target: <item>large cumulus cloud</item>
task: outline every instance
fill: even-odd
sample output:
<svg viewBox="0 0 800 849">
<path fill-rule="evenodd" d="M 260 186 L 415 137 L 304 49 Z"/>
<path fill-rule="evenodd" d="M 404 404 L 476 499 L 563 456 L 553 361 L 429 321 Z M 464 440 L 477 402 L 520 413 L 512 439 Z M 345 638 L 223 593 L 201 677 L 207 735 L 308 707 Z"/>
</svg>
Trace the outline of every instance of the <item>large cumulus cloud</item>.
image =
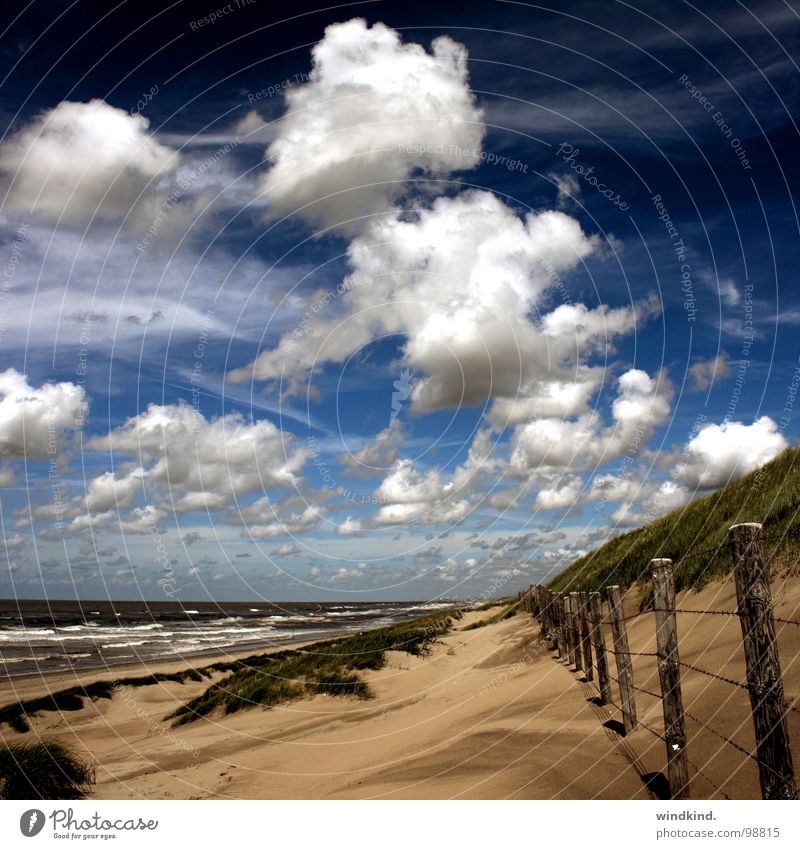
<svg viewBox="0 0 800 849">
<path fill-rule="evenodd" d="M 577 221 L 562 213 L 549 210 L 520 217 L 495 196 L 485 191 L 466 191 L 457 196 L 438 198 L 431 206 L 406 215 L 391 215 L 373 221 L 350 245 L 348 256 L 353 270 L 326 304 L 299 330 L 286 333 L 272 349 L 264 352 L 248 367 L 235 370 L 228 376 L 232 381 L 286 379 L 300 388 L 313 365 L 341 361 L 377 336 L 398 333 L 407 338 L 404 351 L 405 363 L 422 377 L 411 390 L 414 409 L 427 410 L 478 404 L 490 397 L 518 398 L 545 389 L 549 383 L 589 383 L 591 389 L 575 393 L 580 402 L 596 384 L 597 376 L 584 362 L 575 369 L 576 332 L 587 342 L 598 337 L 605 339 L 633 328 L 634 310 L 594 310 L 560 307 L 538 324 L 531 317 L 531 310 L 555 284 L 555 276 L 572 268 L 597 249 L 598 242 L 584 233 Z"/>
<path fill-rule="evenodd" d="M 708 490 L 720 487 L 760 467 L 787 448 L 788 443 L 775 422 L 767 416 L 763 416 L 749 425 L 742 422 L 730 421 L 705 426 L 687 444 L 675 469 L 676 479 L 687 488 Z"/>
<path fill-rule="evenodd" d="M 404 182 L 415 173 L 441 178 L 456 170 L 473 168 L 480 159 L 472 153 L 480 146 L 484 132 L 481 114 L 467 84 L 467 49 L 446 36 L 434 39 L 429 53 L 420 44 L 403 44 L 397 31 L 379 23 L 371 27 L 361 18 L 327 27 L 324 37 L 312 50 L 313 65 L 308 83 L 286 90 L 287 112 L 267 153 L 273 164 L 260 185 L 272 213 L 285 214 L 298 210 L 312 221 L 328 226 L 386 210 L 394 199 L 408 189 Z"/>
<path fill-rule="evenodd" d="M 149 120 L 95 99 L 86 103 L 65 101 L 42 113 L 0 147 L 0 169 L 9 187 L 5 208 L 25 214 L 32 213 L 48 221 L 85 226 L 94 215 L 102 219 L 120 219 L 140 206 L 158 177 L 172 171 L 179 163 L 178 153 L 160 143 L 149 133 Z"/>
<path fill-rule="evenodd" d="M 26 376 L 12 368 L 0 373 L 0 458 L 27 458 L 42 460 L 57 453 L 74 432 L 83 426 L 87 405 L 87 399 L 83 388 L 70 382 L 46 383 L 37 388 L 30 385 Z"/>
</svg>

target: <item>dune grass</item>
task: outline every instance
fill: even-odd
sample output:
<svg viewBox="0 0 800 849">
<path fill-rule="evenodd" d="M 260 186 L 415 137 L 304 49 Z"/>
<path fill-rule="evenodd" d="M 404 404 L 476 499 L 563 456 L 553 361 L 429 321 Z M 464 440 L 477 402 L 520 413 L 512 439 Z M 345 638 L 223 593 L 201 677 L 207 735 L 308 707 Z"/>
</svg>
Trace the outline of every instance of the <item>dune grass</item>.
<svg viewBox="0 0 800 849">
<path fill-rule="evenodd" d="M 521 607 L 516 600 L 506 605 L 499 613 L 492 617 L 486 619 L 482 619 L 465 626 L 461 631 L 471 631 L 485 626 L 503 621 L 515 615 L 521 611 Z M 479 609 L 484 610 L 489 608 L 484 607 Z"/>
<path fill-rule="evenodd" d="M 695 501 L 651 523 L 616 537 L 578 560 L 554 578 L 548 586 L 555 591 L 591 591 L 615 584 L 627 587 L 643 579 L 650 580 L 650 560 L 658 556 L 675 560 L 676 589 L 698 588 L 732 571 L 732 562 L 727 539 L 729 525 L 744 522 L 759 522 L 763 524 L 772 568 L 785 572 L 797 569 L 800 523 L 800 448 L 790 448 L 760 469 L 706 497 Z M 688 553 L 689 558 L 677 564 Z M 695 551 L 703 556 L 692 556 Z"/>
<path fill-rule="evenodd" d="M 207 714 L 219 706 L 225 714 L 256 705 L 269 706 L 296 699 L 306 694 L 320 694 L 369 698 L 370 690 L 357 674 L 360 670 L 381 668 L 385 662 L 385 652 L 391 650 L 403 651 L 413 655 L 424 654 L 437 637 L 448 630 L 453 620 L 462 617 L 462 611 L 453 610 L 388 627 L 328 641 L 320 641 L 301 650 L 289 649 L 269 654 L 256 654 L 240 660 L 215 662 L 198 668 L 97 682 L 65 689 L 37 698 L 22 700 L 0 707 L 0 723 L 7 723 L 18 733 L 30 731 L 29 718 L 45 711 L 76 711 L 84 708 L 85 700 L 110 699 L 118 686 L 138 687 L 169 681 L 184 683 L 188 680 L 200 681 L 222 671 L 230 673 L 223 681 L 212 685 L 200 695 L 168 717 L 180 725 Z"/>
<path fill-rule="evenodd" d="M 17 732 L 24 733 L 30 730 L 28 718 L 45 711 L 55 711 L 64 712 L 82 710 L 85 700 L 111 699 L 115 686 L 141 686 L 153 684 L 163 681 L 172 681 L 183 683 L 187 680 L 202 681 L 200 673 L 192 668 L 174 673 L 160 673 L 144 676 L 123 678 L 113 681 L 98 681 L 82 686 L 76 686 L 35 698 L 15 702 L 0 708 L 0 723 L 7 723 Z"/>
<path fill-rule="evenodd" d="M 34 743 L 21 743 L 0 745 L 0 799 L 7 800 L 35 799 L 68 800 L 86 798 L 95 779 L 95 771 L 91 763 L 77 755 L 65 746 L 54 741 L 41 740 Z"/>
<path fill-rule="evenodd" d="M 267 655 L 261 655 L 226 664 L 214 664 L 208 669 L 231 672 L 226 678 L 210 686 L 201 694 L 165 718 L 177 725 L 188 723 L 219 709 L 224 715 L 257 706 L 269 707 L 309 695 L 324 693 L 337 696 L 371 697 L 371 692 L 358 673 L 364 670 L 383 668 L 387 651 L 400 651 L 419 656 L 428 652 L 432 643 L 451 628 L 453 620 L 461 617 L 461 611 L 445 613 L 329 641 L 321 641 L 300 649 L 291 649 Z"/>
</svg>

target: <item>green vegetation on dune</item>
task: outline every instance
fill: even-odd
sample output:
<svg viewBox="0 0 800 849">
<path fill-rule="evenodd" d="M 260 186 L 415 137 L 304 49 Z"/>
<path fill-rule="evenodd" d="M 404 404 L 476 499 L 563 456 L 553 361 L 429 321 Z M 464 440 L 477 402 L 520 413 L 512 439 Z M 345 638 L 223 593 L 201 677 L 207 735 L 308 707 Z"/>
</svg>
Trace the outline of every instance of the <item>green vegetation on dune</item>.
<svg viewBox="0 0 800 849">
<path fill-rule="evenodd" d="M 496 615 L 487 619 L 481 619 L 466 626 L 461 630 L 466 631 L 474 630 L 491 624 L 495 624 L 505 620 L 522 611 L 518 601 L 514 600 L 509 603 Z M 491 608 L 483 607 L 478 610 L 485 610 Z M 491 607 L 497 606 L 495 603 Z"/>
<path fill-rule="evenodd" d="M 53 741 L 42 740 L 35 743 L 23 743 L 0 745 L 0 799 L 7 800 L 37 799 L 60 800 L 82 799 L 87 795 L 95 778 L 94 766 L 63 745 Z"/>
<path fill-rule="evenodd" d="M 307 693 L 369 698 L 369 687 L 357 676 L 360 670 L 381 668 L 385 662 L 385 651 L 402 651 L 414 655 L 424 654 L 437 637 L 448 631 L 454 619 L 461 619 L 462 610 L 451 610 L 388 627 L 328 641 L 320 641 L 301 650 L 289 649 L 269 654 L 256 654 L 240 660 L 215 662 L 202 667 L 185 669 L 174 673 L 158 673 L 109 681 L 99 681 L 54 692 L 41 697 L 22 700 L 0 707 L 0 724 L 7 723 L 18 733 L 30 731 L 29 718 L 45 711 L 77 711 L 84 707 L 85 700 L 110 699 L 119 686 L 139 687 L 164 682 L 200 681 L 220 672 L 230 673 L 225 679 L 209 688 L 167 718 L 183 725 L 220 707 L 226 714 L 255 705 L 269 706 L 298 698 Z"/>
<path fill-rule="evenodd" d="M 676 589 L 699 588 L 709 581 L 729 573 L 733 567 L 726 533 L 732 524 L 747 522 L 762 522 L 773 569 L 788 571 L 797 566 L 800 525 L 800 448 L 790 448 L 760 469 L 708 496 L 692 503 L 646 525 L 616 537 L 578 560 L 554 578 L 548 585 L 554 591 L 591 591 L 615 584 L 625 587 L 650 576 L 649 560 L 660 557 L 676 560 Z"/>
<path fill-rule="evenodd" d="M 99 681 L 50 693 L 45 696 L 15 702 L 0 708 L 0 723 L 7 723 L 17 732 L 24 733 L 30 730 L 28 719 L 43 711 L 57 711 L 61 712 L 82 710 L 85 700 L 111 699 L 115 687 L 124 686 L 142 686 L 168 681 L 183 683 L 187 680 L 201 681 L 202 677 L 198 671 L 189 669 L 174 673 L 158 673 L 145 676 L 123 678 L 115 681 Z"/>
<path fill-rule="evenodd" d="M 302 649 L 294 649 L 253 657 L 227 664 L 213 664 L 211 668 L 232 673 L 167 717 L 177 725 L 193 721 L 218 709 L 227 714 L 257 706 L 269 707 L 308 695 L 323 693 L 331 695 L 367 698 L 371 695 L 368 686 L 357 674 L 362 670 L 383 668 L 387 651 L 401 651 L 414 655 L 426 654 L 435 640 L 448 631 L 454 620 L 462 615 L 459 610 L 334 640 L 317 642 Z"/>
</svg>

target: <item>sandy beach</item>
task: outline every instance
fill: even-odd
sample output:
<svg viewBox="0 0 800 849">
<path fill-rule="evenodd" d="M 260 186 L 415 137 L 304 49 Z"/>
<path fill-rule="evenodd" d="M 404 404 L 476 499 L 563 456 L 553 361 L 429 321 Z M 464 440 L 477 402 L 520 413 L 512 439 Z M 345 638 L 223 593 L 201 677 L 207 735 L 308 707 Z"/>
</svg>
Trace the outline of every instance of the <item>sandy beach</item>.
<svg viewBox="0 0 800 849">
<path fill-rule="evenodd" d="M 492 611 L 469 612 L 421 658 L 391 651 L 384 669 L 362 673 L 375 696 L 369 700 L 318 695 L 265 710 L 259 707 L 227 716 L 219 714 L 174 729 L 163 717 L 207 687 L 209 682 L 165 683 L 120 689 L 113 699 L 87 702 L 83 710 L 63 714 L 44 712 L 32 720 L 32 732 L 20 735 L 4 724 L 0 732 L 7 742 L 50 736 L 89 754 L 97 763 L 96 798 L 229 798 L 422 798 L 655 799 L 665 766 L 664 743 L 653 734 L 663 728 L 660 700 L 640 693 L 637 702 L 642 726 L 626 737 L 619 734 L 621 716 L 615 705 L 597 706 L 597 687 L 553 656 L 541 639 L 538 624 L 526 614 L 465 631 L 470 625 L 491 615 Z M 692 779 L 693 798 L 760 798 L 756 765 L 718 735 L 727 737 L 746 750 L 753 750 L 753 735 L 747 693 L 701 674 L 687 673 L 682 680 L 686 710 L 713 728 L 712 732 L 687 719 L 688 757 L 703 772 Z M 739 622 L 734 616 L 679 614 L 681 660 L 740 682 L 744 675 Z M 103 672 L 21 679 L 0 686 L 0 705 L 89 681 L 143 673 L 134 666 Z M 788 625 L 778 631 L 788 702 L 800 698 L 800 628 Z M 679 608 L 730 611 L 735 601 L 733 584 L 728 582 L 678 597 Z M 793 577 L 774 589 L 776 616 L 798 618 L 800 579 Z M 632 652 L 654 652 L 654 617 L 646 615 L 628 621 Z M 653 657 L 634 657 L 636 685 L 644 691 L 658 691 L 658 678 Z M 793 745 L 800 743 L 800 713 L 788 714 Z M 147 666 L 149 672 L 186 668 L 174 662 Z M 636 593 L 627 594 L 626 611 L 635 612 Z"/>
</svg>

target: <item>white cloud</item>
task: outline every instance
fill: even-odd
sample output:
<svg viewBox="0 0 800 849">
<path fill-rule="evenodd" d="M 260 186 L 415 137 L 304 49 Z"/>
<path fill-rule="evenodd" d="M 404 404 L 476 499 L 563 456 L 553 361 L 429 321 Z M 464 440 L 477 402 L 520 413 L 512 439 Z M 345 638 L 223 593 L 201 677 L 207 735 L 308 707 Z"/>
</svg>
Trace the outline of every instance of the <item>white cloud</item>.
<svg viewBox="0 0 800 849">
<path fill-rule="evenodd" d="M 731 372 L 727 357 L 724 353 L 706 360 L 697 360 L 689 366 L 689 372 L 691 380 L 689 387 L 690 391 L 704 391 L 710 388 L 713 382 L 722 380 L 730 376 Z"/>
<path fill-rule="evenodd" d="M 445 488 L 441 473 L 437 469 L 432 469 L 424 473 L 415 468 L 413 462 L 409 460 L 402 460 L 397 463 L 391 474 L 386 477 L 376 492 L 376 496 L 382 503 L 391 504 L 412 504 L 435 501 L 443 497 Z"/>
<path fill-rule="evenodd" d="M 613 425 L 605 427 L 599 414 L 594 412 L 571 419 L 544 418 L 535 419 L 517 427 L 513 437 L 510 465 L 512 473 L 524 478 L 539 470 L 567 469 L 574 470 L 587 469 L 625 454 L 636 454 L 646 445 L 656 427 L 667 420 L 670 410 L 671 385 L 663 373 L 655 380 L 642 370 L 631 369 L 618 378 L 618 393 L 612 404 Z"/>
<path fill-rule="evenodd" d="M 28 537 L 17 534 L 8 537 L 0 538 L 0 558 L 8 558 L 19 555 L 27 544 Z"/>
<path fill-rule="evenodd" d="M 589 402 L 600 384 L 604 370 L 600 368 L 583 368 L 570 380 L 560 380 L 556 379 L 538 384 L 524 396 L 495 399 L 487 416 L 488 421 L 499 430 L 508 425 L 518 424 L 533 418 L 561 418 L 589 412 Z"/>
<path fill-rule="evenodd" d="M 74 431 L 82 427 L 86 409 L 86 397 L 83 388 L 69 382 L 46 383 L 37 389 L 29 385 L 26 376 L 12 368 L 0 373 L 0 457 L 25 457 L 41 460 L 56 453 Z"/>
<path fill-rule="evenodd" d="M 248 422 L 238 412 L 209 420 L 185 404 L 172 405 L 150 405 L 145 412 L 128 420 L 125 424 L 103 437 L 95 437 L 87 442 L 87 447 L 97 450 L 107 449 L 119 454 L 135 457 L 141 467 L 128 474 L 144 479 L 149 486 L 160 486 L 166 496 L 177 498 L 176 505 L 181 508 L 181 500 L 191 495 L 201 507 L 209 499 L 223 497 L 226 504 L 246 494 L 277 486 L 295 484 L 307 458 L 308 449 L 293 445 L 293 439 L 267 420 Z"/>
<path fill-rule="evenodd" d="M 491 430 L 485 429 L 477 432 L 464 462 L 455 469 L 450 479 L 446 480 L 440 469 L 433 468 L 420 470 L 411 459 L 399 460 L 375 492 L 375 499 L 382 505 L 370 521 L 370 525 L 381 526 L 403 524 L 416 521 L 423 525 L 456 524 L 466 519 L 475 508 L 476 502 L 485 498 L 488 483 L 503 466 L 502 460 L 496 456 Z"/>
<path fill-rule="evenodd" d="M 551 172 L 547 175 L 555 184 L 558 192 L 557 199 L 558 207 L 562 209 L 568 208 L 579 200 L 581 192 L 581 188 L 577 178 L 573 175 L 568 173 L 560 174 L 556 172 Z"/>
<path fill-rule="evenodd" d="M 87 509 L 92 512 L 102 512 L 112 509 L 122 509 L 129 508 L 135 495 L 142 490 L 143 469 L 138 469 L 119 480 L 112 472 L 106 472 L 91 480 L 87 488 L 85 501 Z"/>
<path fill-rule="evenodd" d="M 66 530 L 73 534 L 92 527 L 119 527 L 123 532 L 144 533 L 155 523 L 170 515 L 200 511 L 217 512 L 227 509 L 247 495 L 275 487 L 296 485 L 309 452 L 269 421 L 248 422 L 237 412 L 210 421 L 185 404 L 163 406 L 150 405 L 147 410 L 105 436 L 87 439 L 86 448 L 137 458 L 135 462 L 122 466 L 115 472 L 106 472 L 89 481 L 85 497 L 74 498 L 65 509 L 66 517 L 75 517 Z M 265 526 L 265 507 L 263 500 L 241 508 L 239 515 L 250 514 L 254 523 L 253 536 L 270 536 L 285 532 L 272 510 Z M 155 503 L 122 516 L 119 511 L 130 507 L 137 494 Z M 289 527 L 298 527 L 297 519 L 289 520 Z M 310 527 L 305 519 L 300 525 Z"/>
<path fill-rule="evenodd" d="M 307 532 L 316 529 L 324 516 L 324 509 L 310 504 L 299 511 L 279 513 L 275 504 L 265 497 L 252 504 L 242 507 L 229 519 L 230 524 L 244 524 L 242 536 L 254 538 L 270 538 Z"/>
<path fill-rule="evenodd" d="M 633 505 L 629 503 L 623 503 L 616 511 L 611 514 L 610 520 L 616 527 L 627 528 L 637 527 L 649 520 L 650 516 L 637 511 L 633 509 Z"/>
<path fill-rule="evenodd" d="M 341 536 L 350 536 L 362 532 L 364 529 L 361 521 L 350 516 L 347 516 L 343 522 L 337 526 L 336 533 Z"/>
<path fill-rule="evenodd" d="M 589 402 L 604 378 L 604 368 L 587 362 L 592 355 L 607 357 L 616 337 L 626 334 L 660 309 L 652 299 L 623 310 L 568 303 L 546 312 L 556 289 L 563 290 L 562 276 L 600 249 L 599 238 L 587 236 L 576 219 L 552 209 L 520 216 L 490 192 L 471 190 L 432 201 L 402 194 L 404 180 L 416 173 L 444 174 L 465 165 L 462 155 L 452 158 L 451 147 L 478 146 L 483 134 L 482 117 L 467 88 L 465 50 L 446 38 L 435 40 L 432 55 L 418 45 L 402 45 L 397 33 L 380 24 L 370 29 L 362 19 L 330 27 L 314 51 L 310 82 L 286 90 L 287 111 L 269 151 L 276 161 L 265 177 L 264 188 L 274 213 L 287 213 L 309 202 L 313 206 L 303 211 L 313 222 L 336 223 L 344 216 L 365 216 L 348 229 L 354 236 L 347 253 L 351 272 L 338 288 L 316 293 L 306 303 L 292 302 L 299 315 L 311 316 L 283 334 L 251 364 L 228 373 L 230 382 L 285 381 L 284 392 L 308 392 L 310 372 L 331 363 L 340 363 L 377 337 L 397 335 L 404 338 L 402 364 L 418 375 L 411 392 L 412 409 L 416 412 L 477 405 L 493 399 L 488 421 L 499 430 L 537 416 L 570 417 L 588 413 Z M 374 446 L 362 446 L 365 458 L 377 452 L 396 460 L 396 448 L 385 431 Z M 389 506 L 382 514 L 408 513 Z M 375 209 L 390 215 L 370 216 Z M 329 193 L 328 201 L 313 203 Z"/>
<path fill-rule="evenodd" d="M 622 502 L 638 500 L 652 491 L 653 487 L 644 481 L 637 479 L 632 473 L 628 472 L 623 474 L 606 474 L 596 475 L 593 479 L 591 487 L 586 496 L 588 500 L 594 501 L 601 500 L 605 502 Z"/>
<path fill-rule="evenodd" d="M 711 424 L 701 429 L 687 444 L 675 469 L 675 476 L 683 485 L 693 490 L 718 488 L 750 472 L 768 462 L 788 447 L 787 441 L 771 418 L 763 416 L 750 425 L 729 421 L 719 425 Z"/>
<path fill-rule="evenodd" d="M 419 44 L 402 44 L 398 32 L 380 23 L 369 27 L 362 18 L 328 26 L 322 39 L 312 50 L 313 66 L 307 83 L 286 89 L 287 111 L 267 152 L 274 163 L 260 185 L 273 214 L 286 214 L 301 209 L 303 216 L 327 226 L 389 209 L 393 200 L 407 190 L 406 181 L 416 172 L 442 178 L 452 171 L 472 168 L 481 160 L 471 152 L 480 147 L 484 132 L 481 112 L 477 107 L 467 82 L 467 54 L 465 48 L 444 35 L 432 41 L 430 54 Z M 466 156 L 452 147 L 468 149 Z"/>
<path fill-rule="evenodd" d="M 688 503 L 694 492 L 675 480 L 666 480 L 659 485 L 657 489 L 644 499 L 642 513 L 642 521 L 649 521 L 669 513 Z"/>
<path fill-rule="evenodd" d="M 398 458 L 399 452 L 406 435 L 397 419 L 390 426 L 379 432 L 373 440 L 367 440 L 356 450 L 343 455 L 338 459 L 348 468 L 349 473 L 361 477 L 370 477 L 383 472 L 392 467 Z"/>
<path fill-rule="evenodd" d="M 598 333 L 603 340 L 634 327 L 632 310 L 554 311 L 541 329 L 529 317 L 544 293 L 555 284 L 553 274 L 568 270 L 594 251 L 598 241 L 585 235 L 577 221 L 559 212 L 530 213 L 523 220 L 491 193 L 469 190 L 453 198 L 441 197 L 426 210 L 374 220 L 351 244 L 348 254 L 353 271 L 340 287 L 342 291 L 300 331 L 285 334 L 274 349 L 263 352 L 252 365 L 229 374 L 232 381 L 289 379 L 295 389 L 305 388 L 307 371 L 328 362 L 341 362 L 360 347 L 382 334 L 402 334 L 407 337 L 404 359 L 413 372 L 423 375 L 412 387 L 413 408 L 420 410 L 478 404 L 490 397 L 525 397 L 542 390 L 542 384 L 588 379 L 585 365 L 575 366 L 575 333 L 579 332 L 586 348 Z"/>
<path fill-rule="evenodd" d="M 538 492 L 534 505 L 535 509 L 543 511 L 555 509 L 569 508 L 575 505 L 580 494 L 583 483 L 582 477 L 571 475 L 556 479 L 552 484 L 541 488 Z"/>
<path fill-rule="evenodd" d="M 291 556 L 300 552 L 300 548 L 293 542 L 285 543 L 269 552 L 269 556 L 281 558 Z"/>
<path fill-rule="evenodd" d="M 148 131 L 149 121 L 95 99 L 85 103 L 64 101 L 43 113 L 0 147 L 0 169 L 10 183 L 8 206 L 22 213 L 33 213 L 50 221 L 84 225 L 95 212 L 100 218 L 115 219 L 122 218 L 142 202 L 143 194 L 159 177 L 178 165 L 178 154 L 154 140 Z"/>
</svg>

